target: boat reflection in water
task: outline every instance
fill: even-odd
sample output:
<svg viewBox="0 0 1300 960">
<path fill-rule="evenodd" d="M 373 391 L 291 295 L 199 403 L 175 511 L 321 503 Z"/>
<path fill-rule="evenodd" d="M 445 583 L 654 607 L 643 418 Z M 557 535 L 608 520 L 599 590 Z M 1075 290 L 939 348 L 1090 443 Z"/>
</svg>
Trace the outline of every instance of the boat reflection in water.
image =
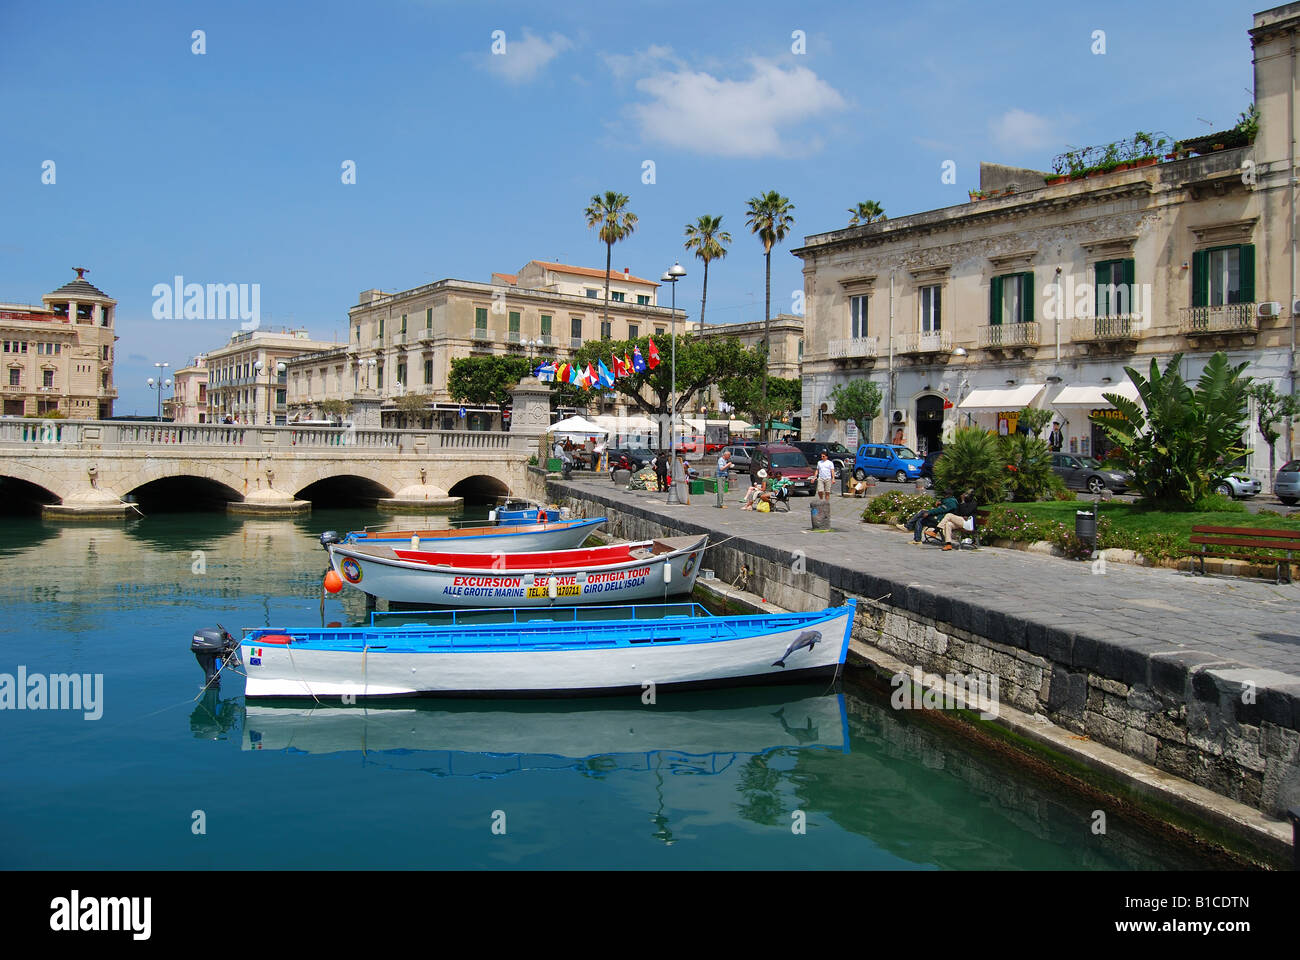
<svg viewBox="0 0 1300 960">
<path fill-rule="evenodd" d="M 523 770 L 660 771 L 682 774 L 718 774 L 741 760 L 787 748 L 850 751 L 844 696 L 821 687 L 791 686 L 661 695 L 656 704 L 645 704 L 637 697 L 568 701 L 479 702 L 410 700 L 361 705 L 247 705 L 238 699 L 222 701 L 206 694 L 190 718 L 195 738 L 222 739 L 242 719 L 242 749 L 320 754 L 359 753 L 369 761 L 443 776 L 492 777 Z"/>
</svg>

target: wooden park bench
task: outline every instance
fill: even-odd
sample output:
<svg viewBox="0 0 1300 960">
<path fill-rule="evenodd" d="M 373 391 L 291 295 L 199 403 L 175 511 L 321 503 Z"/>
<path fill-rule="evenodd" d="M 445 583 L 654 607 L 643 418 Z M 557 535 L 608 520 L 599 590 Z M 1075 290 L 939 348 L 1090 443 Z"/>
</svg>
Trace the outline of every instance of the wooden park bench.
<svg viewBox="0 0 1300 960">
<path fill-rule="evenodd" d="M 1294 551 L 1300 551 L 1300 531 L 1269 529 L 1250 527 L 1193 526 L 1190 541 L 1192 548 L 1199 546 L 1199 552 L 1189 548 L 1189 572 L 1194 572 L 1190 567 L 1199 559 L 1200 574 L 1205 575 L 1205 558 L 1251 560 L 1260 565 L 1273 564 L 1276 570 L 1275 583 L 1282 583 L 1284 566 L 1286 567 L 1286 583 L 1292 582 L 1290 568 Z M 1264 556 L 1244 552 L 1245 548 L 1270 552 Z"/>
</svg>

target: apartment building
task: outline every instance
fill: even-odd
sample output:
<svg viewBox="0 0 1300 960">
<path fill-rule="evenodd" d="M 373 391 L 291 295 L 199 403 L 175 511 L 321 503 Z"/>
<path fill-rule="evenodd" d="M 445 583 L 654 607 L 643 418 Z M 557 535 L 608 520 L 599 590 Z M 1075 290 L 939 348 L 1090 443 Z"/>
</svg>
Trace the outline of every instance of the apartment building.
<svg viewBox="0 0 1300 960">
<path fill-rule="evenodd" d="M 163 417 L 177 423 L 199 424 L 208 422 L 208 372 L 206 355 L 198 355 L 187 365 L 176 370 L 172 376 L 173 386 L 173 396 L 162 401 Z"/>
<path fill-rule="evenodd" d="M 624 339 L 664 333 L 671 326 L 672 310 L 656 305 L 658 283 L 632 275 L 628 269 L 611 273 L 608 321 L 604 314 L 604 270 L 533 259 L 514 274 L 492 273 L 489 283 L 448 279 L 397 293 L 367 289 L 349 311 L 349 344 L 317 357 L 308 356 L 288 363 L 287 387 L 290 418 L 320 418 L 322 401 L 378 397 L 384 425 L 404 423 L 395 398 L 411 392 L 428 396 L 428 411 L 444 426 L 459 419 L 459 405 L 446 388 L 453 358 L 511 354 L 541 360 L 562 357 L 593 339 Z M 500 428 L 499 411 L 485 408 L 466 411 L 476 429 Z M 614 412 L 620 404 L 615 398 L 592 399 L 599 412 Z"/>
<path fill-rule="evenodd" d="M 980 192 L 963 204 L 808 236 L 793 253 L 803 261 L 806 313 L 803 436 L 857 441 L 850 426 L 832 418 L 834 387 L 865 376 L 879 385 L 885 400 L 869 440 L 901 440 L 921 450 L 937 446 L 960 424 L 1015 431 L 1017 411 L 1028 405 L 1052 409 L 1073 453 L 1102 455 L 1108 442 L 1090 416 L 1113 409 L 1103 394 L 1120 392 L 1134 397 L 1124 367 L 1147 371 L 1151 361 L 1182 353 L 1184 376 L 1195 379 L 1217 349 L 1284 393 L 1294 392 L 1296 293 L 1293 232 L 1296 184 L 1290 179 L 1295 157 L 1288 138 L 1297 68 L 1291 46 L 1300 24 L 1300 3 L 1257 14 L 1249 34 L 1254 53 L 1258 132 L 1252 139 L 1239 128 L 1183 141 L 1183 149 L 1050 186 L 1044 172 L 982 164 Z M 1267 473 L 1268 449 L 1251 422 L 1249 469 L 1263 479 Z"/>
<path fill-rule="evenodd" d="M 113 378 L 116 301 L 84 279 L 87 268 L 74 268 L 78 278 L 42 297 L 42 304 L 0 303 L 0 359 L 5 371 L 0 376 L 0 394 L 3 398 L 3 414 L 10 416 L 34 416 L 57 412 L 68 418 L 99 419 L 110 417 L 117 394 Z"/>
<path fill-rule="evenodd" d="M 207 369 L 206 412 L 207 422 L 229 422 L 247 424 L 285 424 L 287 420 L 287 364 L 305 354 L 317 354 L 341 345 L 332 342 L 313 340 L 306 329 L 272 331 L 259 329 L 233 333 L 227 344 L 205 354 L 205 364 Z"/>
</svg>

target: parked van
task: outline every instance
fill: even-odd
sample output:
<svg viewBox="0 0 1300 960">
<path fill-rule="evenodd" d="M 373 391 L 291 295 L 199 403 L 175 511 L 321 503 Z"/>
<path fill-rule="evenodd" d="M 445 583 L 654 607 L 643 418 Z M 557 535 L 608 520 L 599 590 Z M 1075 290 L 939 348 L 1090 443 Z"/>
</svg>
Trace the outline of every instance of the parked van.
<svg viewBox="0 0 1300 960">
<path fill-rule="evenodd" d="M 920 478 L 924 461 L 916 453 L 906 446 L 890 444 L 865 444 L 859 447 L 855 460 L 854 478 L 862 480 L 869 476 L 873 476 L 883 479 L 891 479 L 901 484 Z"/>
</svg>

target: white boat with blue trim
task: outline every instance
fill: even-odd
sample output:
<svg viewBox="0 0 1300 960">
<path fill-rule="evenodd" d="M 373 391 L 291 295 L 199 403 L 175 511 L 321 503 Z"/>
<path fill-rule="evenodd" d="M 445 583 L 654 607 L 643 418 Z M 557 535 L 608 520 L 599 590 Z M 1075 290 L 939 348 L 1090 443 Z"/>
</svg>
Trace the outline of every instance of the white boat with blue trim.
<svg viewBox="0 0 1300 960">
<path fill-rule="evenodd" d="M 249 629 L 239 641 L 219 628 L 196 631 L 193 648 L 212 686 L 238 660 L 246 669 L 245 699 L 315 697 L 525 697 L 638 694 L 654 690 L 797 682 L 836 678 L 845 662 L 855 611 L 854 599 L 846 605 L 817 612 L 714 617 L 697 604 L 672 604 L 644 607 L 493 611 L 496 622 L 484 622 L 485 611 L 442 611 L 421 613 L 422 622 L 390 626 L 363 627 Z"/>
<path fill-rule="evenodd" d="M 435 548 L 422 550 L 405 549 L 397 544 L 328 544 L 330 563 L 344 584 L 386 601 L 432 605 L 517 607 L 585 604 L 595 602 L 627 603 L 657 600 L 691 592 L 697 579 L 708 537 L 700 535 L 582 548 L 533 552 L 456 553 Z"/>
<path fill-rule="evenodd" d="M 354 545 L 383 545 L 408 544 L 414 551 L 421 547 L 461 553 L 519 552 L 569 549 L 582 545 L 605 521 L 604 517 L 588 519 L 546 520 L 539 522 L 490 523 L 485 525 L 446 528 L 375 530 L 350 531 L 342 536 L 332 530 L 320 534 L 320 541 L 327 551 L 332 544 L 340 543 Z"/>
</svg>

